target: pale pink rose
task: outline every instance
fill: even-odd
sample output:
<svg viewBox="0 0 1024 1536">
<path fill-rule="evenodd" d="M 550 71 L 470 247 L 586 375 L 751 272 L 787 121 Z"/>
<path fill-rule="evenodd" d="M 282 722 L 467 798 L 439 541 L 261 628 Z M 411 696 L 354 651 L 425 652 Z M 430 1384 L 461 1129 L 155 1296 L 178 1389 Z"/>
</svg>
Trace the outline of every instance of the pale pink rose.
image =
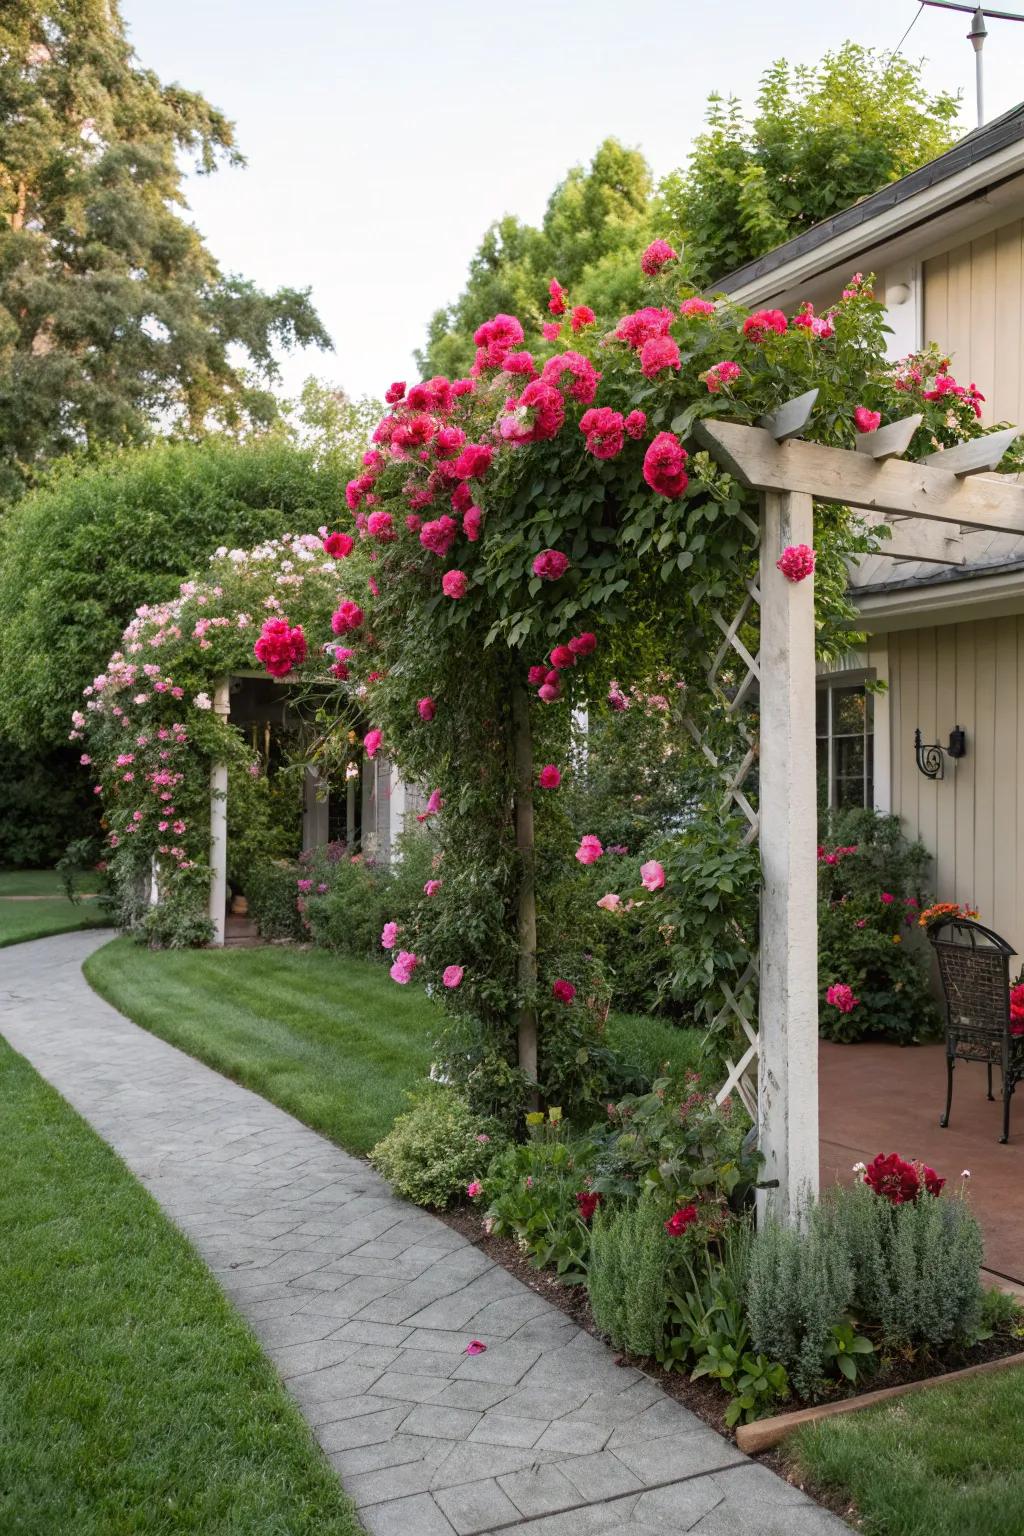
<svg viewBox="0 0 1024 1536">
<path fill-rule="evenodd" d="M 386 949 L 393 949 L 396 942 L 399 929 L 399 925 L 394 921 L 390 921 L 385 924 L 381 934 L 380 944 Z"/>
<path fill-rule="evenodd" d="M 648 891 L 652 892 L 662 889 L 665 884 L 665 872 L 662 865 L 654 859 L 643 864 L 640 870 L 641 880 L 644 886 Z"/>
<path fill-rule="evenodd" d="M 608 893 L 601 898 L 597 902 L 598 907 L 611 912 L 617 911 L 621 906 L 621 898 L 618 894 L 612 893 Z"/>
</svg>

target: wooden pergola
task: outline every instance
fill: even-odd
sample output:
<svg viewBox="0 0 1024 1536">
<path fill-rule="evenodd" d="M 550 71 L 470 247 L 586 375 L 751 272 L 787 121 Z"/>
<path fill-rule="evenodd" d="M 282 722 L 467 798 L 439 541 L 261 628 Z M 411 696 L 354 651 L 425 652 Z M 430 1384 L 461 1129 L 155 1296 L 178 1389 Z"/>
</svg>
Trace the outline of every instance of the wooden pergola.
<svg viewBox="0 0 1024 1536">
<path fill-rule="evenodd" d="M 815 636 L 813 577 L 794 584 L 775 565 L 786 546 L 813 543 L 813 501 L 842 503 L 864 511 L 868 524 L 890 526 L 884 551 L 897 559 L 963 564 L 961 531 L 979 529 L 1024 534 L 1024 486 L 992 475 L 1019 430 L 1011 427 L 911 462 L 901 459 L 922 419 L 914 415 L 859 438 L 855 451 L 801 441 L 817 391 L 788 403 L 755 427 L 706 420 L 696 430 L 701 445 L 760 499 L 760 573 L 732 622 L 715 615 L 725 640 L 708 673 L 715 674 L 730 649 L 747 670 L 739 697 L 756 681 L 760 694 L 760 740 L 725 787 L 759 839 L 762 874 L 760 958 L 752 959 L 746 980 L 759 976 L 759 1002 L 755 1019 L 739 993 L 729 993 L 728 1010 L 740 1020 L 747 1047 L 730 1068 L 718 1099 L 737 1091 L 756 1116 L 764 1163 L 760 1210 L 792 1225 L 818 1190 L 817 814 L 815 756 Z M 760 606 L 760 650 L 755 657 L 739 642 L 739 631 L 755 603 Z M 757 760 L 760 804 L 755 812 L 743 792 L 743 780 Z"/>
</svg>

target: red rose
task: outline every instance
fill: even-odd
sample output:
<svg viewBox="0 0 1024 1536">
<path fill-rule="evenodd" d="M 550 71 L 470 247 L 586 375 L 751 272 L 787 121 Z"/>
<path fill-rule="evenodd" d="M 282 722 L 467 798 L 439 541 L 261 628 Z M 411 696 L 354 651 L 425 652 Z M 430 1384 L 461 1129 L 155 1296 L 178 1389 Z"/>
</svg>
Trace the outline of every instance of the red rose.
<svg viewBox="0 0 1024 1536">
<path fill-rule="evenodd" d="M 597 1207 L 602 1201 L 601 1193 L 590 1191 L 581 1191 L 576 1194 L 576 1200 L 580 1217 L 585 1224 L 589 1224 Z"/>
<path fill-rule="evenodd" d="M 552 994 L 555 999 L 565 1004 L 571 1004 L 576 994 L 576 988 L 569 982 L 563 979 L 557 979 L 552 985 Z"/>
<path fill-rule="evenodd" d="M 893 1153 L 886 1157 L 879 1153 L 865 1171 L 864 1181 L 874 1192 L 894 1205 L 912 1202 L 917 1199 L 920 1192 L 920 1179 L 914 1166 Z"/>
<path fill-rule="evenodd" d="M 688 476 L 684 467 L 688 456 L 676 436 L 669 432 L 661 432 L 656 435 L 646 451 L 643 466 L 644 480 L 653 490 L 669 499 L 677 499 L 683 495 L 688 485 Z"/>
<path fill-rule="evenodd" d="M 672 1236 L 682 1236 L 687 1230 L 698 1218 L 698 1210 L 696 1206 L 691 1204 L 684 1208 L 678 1209 L 673 1214 L 664 1224 L 665 1230 Z"/>
</svg>

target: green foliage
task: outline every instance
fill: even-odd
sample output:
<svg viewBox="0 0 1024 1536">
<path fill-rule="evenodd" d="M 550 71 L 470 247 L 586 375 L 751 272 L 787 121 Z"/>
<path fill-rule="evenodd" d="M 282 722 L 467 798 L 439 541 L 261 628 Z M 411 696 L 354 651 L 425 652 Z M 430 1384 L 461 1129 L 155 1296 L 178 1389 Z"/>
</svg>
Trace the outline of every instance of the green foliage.
<svg viewBox="0 0 1024 1536">
<path fill-rule="evenodd" d="M 718 278 L 905 175 L 947 149 L 955 138 L 959 99 L 945 92 L 932 96 L 924 88 L 921 65 L 848 42 L 810 67 L 779 59 L 762 76 L 753 119 L 748 120 L 738 99 L 710 96 L 705 133 L 698 137 L 686 169 L 672 173 L 660 186 L 660 233 L 684 241 L 691 268 L 706 281 Z"/>
<path fill-rule="evenodd" d="M 80 705 L 82 689 L 100 672 L 137 606 L 174 598 L 181 580 L 198 570 L 218 546 L 247 548 L 291 529 L 314 529 L 335 517 L 344 492 L 345 471 L 330 464 L 318 468 L 312 449 L 298 449 L 279 435 L 239 443 L 212 437 L 201 443 L 161 443 L 141 451 L 112 453 L 93 465 L 64 464 L 7 515 L 0 540 L 0 622 L 5 638 L 0 655 L 0 729 L 10 741 L 30 751 L 66 745 L 71 711 Z"/>
<path fill-rule="evenodd" d="M 731 1103 L 717 1107 L 713 1093 L 702 1091 L 694 1074 L 687 1074 L 682 1084 L 663 1077 L 655 1082 L 648 1094 L 627 1097 L 607 1110 L 607 1136 L 597 1188 L 621 1195 L 636 1189 L 658 1189 L 675 1208 L 699 1201 L 708 1222 L 723 1215 L 730 1203 L 738 1208 L 754 1185 L 761 1158 L 747 1143 L 745 1115 Z"/>
<path fill-rule="evenodd" d="M 926 881 L 930 857 L 920 841 L 908 842 L 897 816 L 879 815 L 869 809 L 827 814 L 823 817 L 823 839 L 819 853 L 819 1022 L 823 1037 L 847 1043 L 876 1035 L 910 1045 L 937 1033 L 939 1014 L 930 992 L 927 946 L 916 919 L 930 901 Z M 827 990 L 836 982 L 850 985 L 859 1002 L 846 1014 L 827 1002 Z"/>
<path fill-rule="evenodd" d="M 56 456 L 102 443 L 129 446 L 150 438 L 158 421 L 195 437 L 213 424 L 232 428 L 271 421 L 277 409 L 267 385 L 278 377 L 274 348 L 330 343 L 305 291 L 262 292 L 244 278 L 223 274 L 193 224 L 182 215 L 182 160 L 189 157 L 201 173 L 243 164 L 230 122 L 199 94 L 160 81 L 134 59 L 117 6 L 90 0 L 21 0 L 0 18 L 0 407 L 0 495 L 13 496 Z"/>
<path fill-rule="evenodd" d="M 298 865 L 293 862 L 275 862 L 269 859 L 254 859 L 246 869 L 242 883 L 242 889 L 248 901 L 249 915 L 256 923 L 261 936 L 268 940 L 299 940 L 306 934 L 297 905 L 296 883 L 299 876 Z"/>
<path fill-rule="evenodd" d="M 412 1096 L 412 1109 L 397 1118 L 392 1129 L 370 1152 L 370 1161 L 400 1195 L 420 1205 L 444 1208 L 474 1180 L 482 1177 L 496 1149 L 497 1126 L 477 1116 L 460 1093 L 450 1087 L 430 1083 Z"/>
<path fill-rule="evenodd" d="M 551 1109 L 546 1117 L 538 1112 L 527 1117 L 528 1142 L 508 1147 L 493 1159 L 483 1190 L 489 1201 L 487 1216 L 490 1230 L 499 1235 L 515 1235 L 538 1268 L 552 1267 L 566 1285 L 584 1282 L 590 1233 L 580 1214 L 577 1196 L 591 1188 L 591 1175 L 598 1153 L 598 1143 L 591 1137 L 573 1137 L 559 1110 Z"/>
<path fill-rule="evenodd" d="M 933 1196 L 923 1193 L 917 1200 L 894 1206 L 861 1183 L 851 1188 L 838 1188 L 810 1210 L 804 1233 L 764 1224 L 752 1243 L 747 1290 L 747 1313 L 754 1346 L 785 1364 L 801 1397 L 819 1396 L 838 1374 L 851 1383 L 873 1360 L 873 1348 L 890 1351 L 935 1350 L 974 1339 L 981 1314 L 981 1291 L 977 1278 L 982 1255 L 981 1232 L 962 1195 Z"/>
<path fill-rule="evenodd" d="M 301 899 L 307 931 L 315 944 L 362 957 L 391 961 L 391 953 L 382 949 L 381 936 L 385 922 L 396 921 L 403 935 L 399 948 L 415 948 L 416 940 L 410 936 L 426 882 L 431 878 L 437 846 L 430 833 L 419 829 L 402 834 L 391 863 L 381 863 L 368 855 L 351 854 L 338 842 L 303 855 L 300 860 Z"/>
<path fill-rule="evenodd" d="M 664 1199 L 649 1191 L 607 1214 L 599 1207 L 594 1217 L 587 1277 L 588 1292 L 596 1325 L 618 1347 L 640 1358 L 656 1356 L 662 1347 L 667 1309 L 667 1287 L 672 1239 L 664 1232 Z"/>
<path fill-rule="evenodd" d="M 38 752 L 21 750 L 7 741 L 0 741 L 0 867 L 37 868 L 53 866 L 70 841 L 82 838 L 98 827 L 98 813 L 89 783 L 78 765 L 77 756 L 65 748 Z M 12 637 L 5 632 L 1 656 Z"/>
</svg>

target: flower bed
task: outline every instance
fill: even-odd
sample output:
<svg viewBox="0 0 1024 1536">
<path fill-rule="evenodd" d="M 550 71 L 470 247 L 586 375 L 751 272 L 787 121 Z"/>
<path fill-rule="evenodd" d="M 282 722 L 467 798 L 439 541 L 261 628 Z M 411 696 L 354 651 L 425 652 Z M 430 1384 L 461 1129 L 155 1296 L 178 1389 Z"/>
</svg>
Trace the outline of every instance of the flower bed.
<svg viewBox="0 0 1024 1536">
<path fill-rule="evenodd" d="M 1020 1350 L 1019 1313 L 1007 1296 L 980 1288 L 981 1235 L 968 1203 L 966 1172 L 954 1189 L 935 1170 L 888 1153 L 860 1166 L 853 1188 L 836 1188 L 808 1209 L 801 1232 L 766 1224 L 755 1232 L 749 1207 L 760 1167 L 741 1111 L 715 1104 L 692 1073 L 608 1105 L 602 1122 L 569 1126 L 558 1109 L 528 1114 L 526 1142 L 510 1141 L 498 1121 L 484 1123 L 457 1088 L 437 1086 L 370 1156 L 401 1192 L 443 1208 L 459 1197 L 472 1203 L 452 1220 L 520 1274 L 527 1265 L 581 1324 L 608 1338 L 623 1356 L 682 1382 L 672 1392 L 727 1429 L 802 1404 L 826 1402 L 915 1380 Z"/>
</svg>

